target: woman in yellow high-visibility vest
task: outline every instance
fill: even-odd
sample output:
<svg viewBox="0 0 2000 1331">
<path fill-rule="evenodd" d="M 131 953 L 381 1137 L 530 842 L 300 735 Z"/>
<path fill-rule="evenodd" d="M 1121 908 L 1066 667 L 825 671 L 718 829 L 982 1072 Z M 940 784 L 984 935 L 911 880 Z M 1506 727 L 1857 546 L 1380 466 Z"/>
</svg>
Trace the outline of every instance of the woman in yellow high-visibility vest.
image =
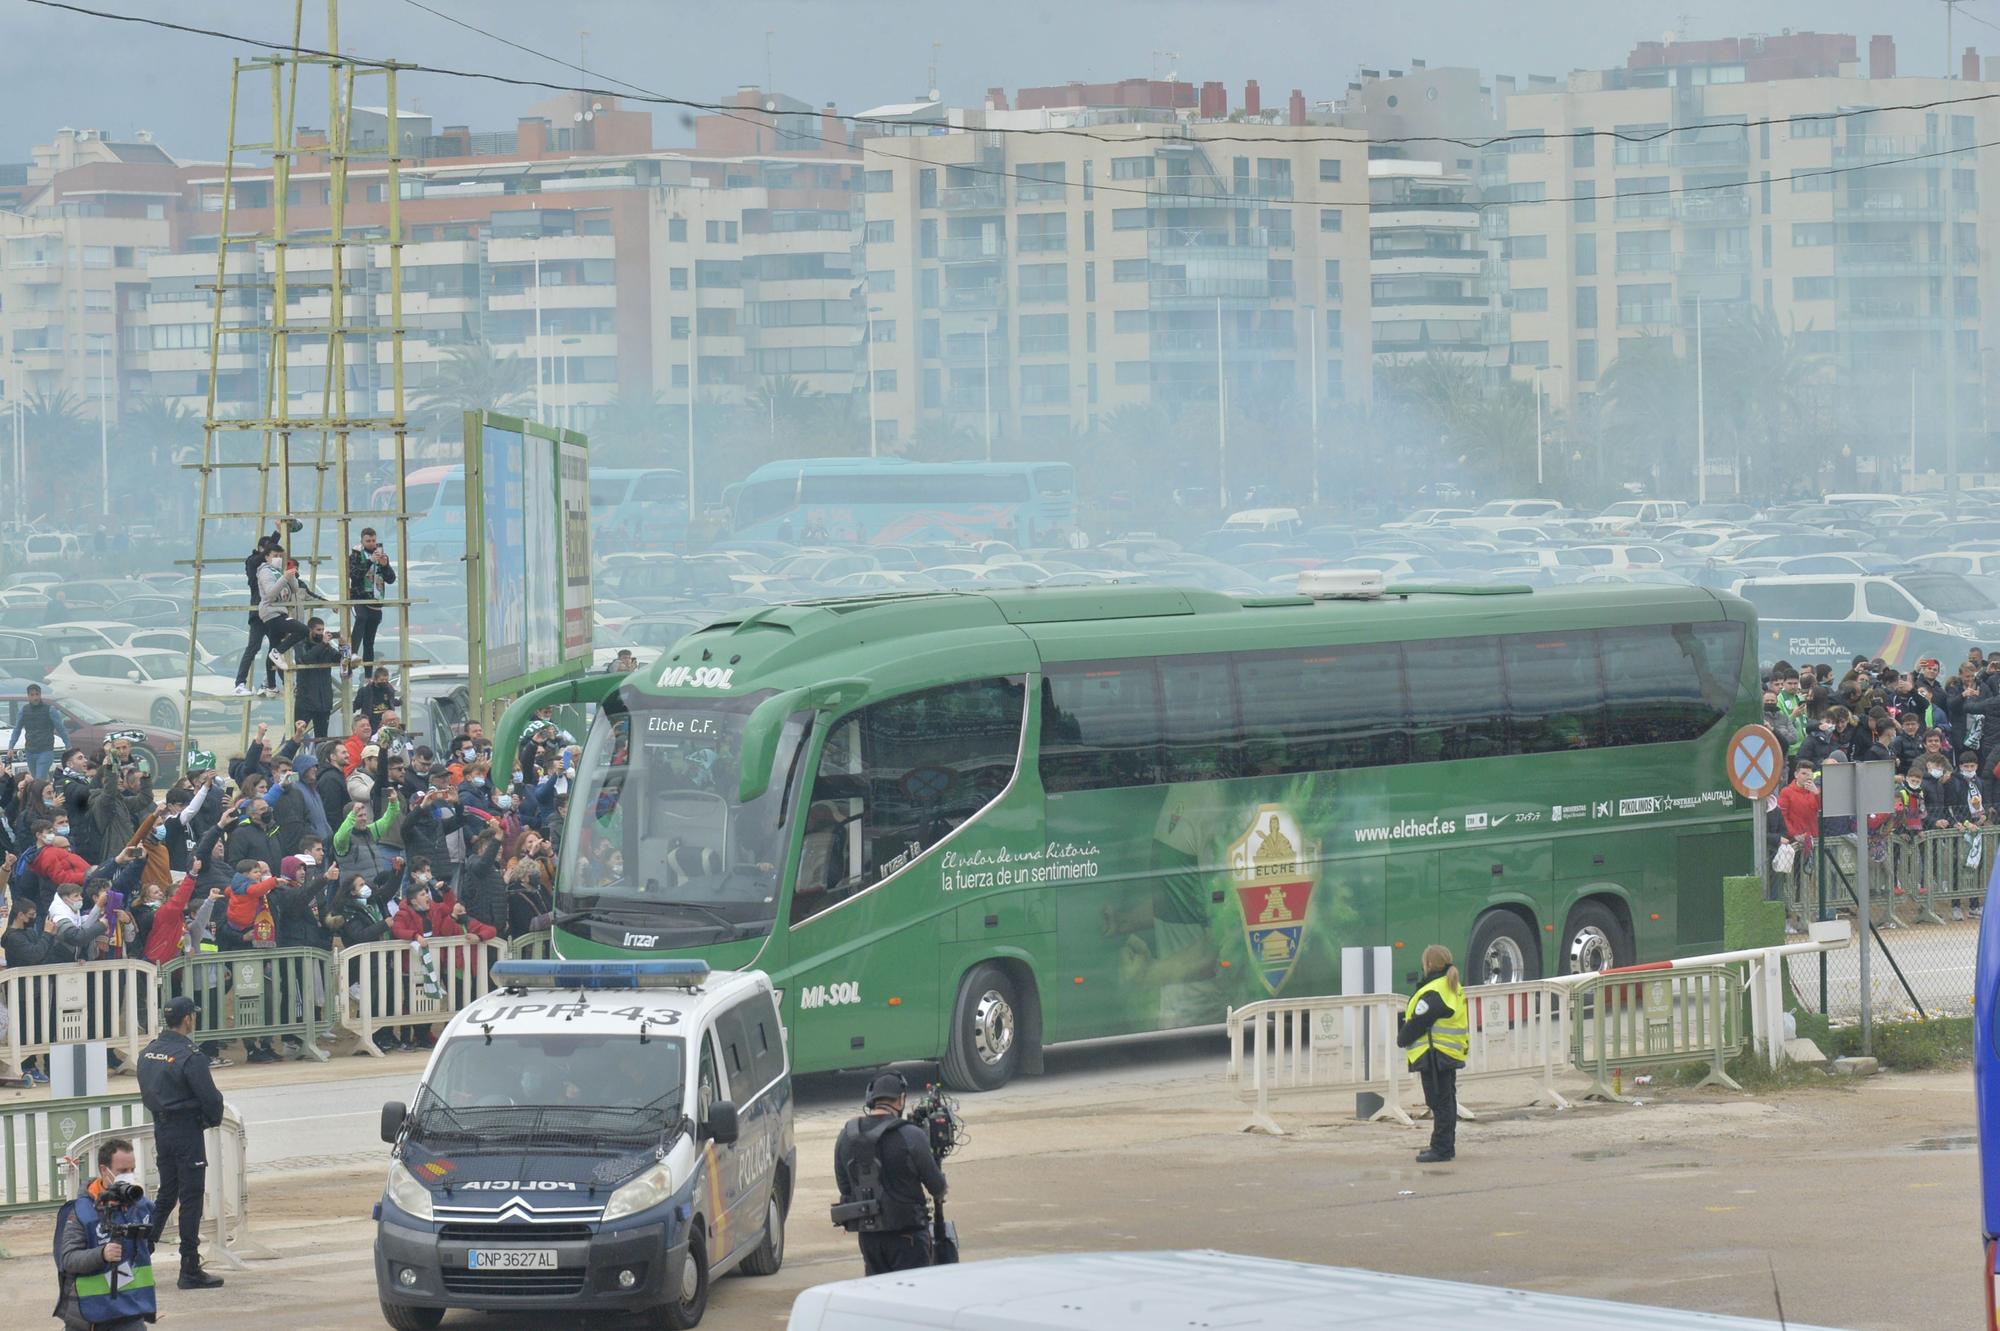
<svg viewBox="0 0 2000 1331">
<path fill-rule="evenodd" d="M 1409 1000 L 1398 1033 L 1398 1045 L 1406 1050 L 1410 1067 L 1419 1073 L 1433 1123 L 1431 1146 L 1416 1157 L 1419 1163 L 1449 1162 L 1455 1157 L 1456 1077 L 1468 1058 L 1469 1046 L 1469 1004 L 1450 950 L 1441 944 L 1428 945 L 1422 956 L 1424 983 Z"/>
</svg>

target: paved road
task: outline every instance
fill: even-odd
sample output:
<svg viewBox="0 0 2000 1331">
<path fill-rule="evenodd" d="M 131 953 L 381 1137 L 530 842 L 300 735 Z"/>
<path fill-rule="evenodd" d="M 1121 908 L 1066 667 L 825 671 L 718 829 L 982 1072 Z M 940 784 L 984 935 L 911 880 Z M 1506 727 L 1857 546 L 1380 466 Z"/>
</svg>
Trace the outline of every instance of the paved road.
<svg viewBox="0 0 2000 1331">
<path fill-rule="evenodd" d="M 972 1141 L 951 1163 L 954 1209 L 970 1259 L 1058 1250 L 1212 1246 L 1298 1259 L 1758 1316 L 1772 1316 L 1772 1267 L 1791 1321 L 1871 1331 L 1976 1325 L 1977 1282 L 1950 1276 L 1952 1253 L 1976 1254 L 1970 1078 L 1961 1071 L 1786 1093 L 1765 1102 L 1713 1092 L 1667 1091 L 1643 1107 L 1584 1107 L 1567 1113 L 1507 1108 L 1507 1087 L 1481 1088 L 1482 1120 L 1463 1129 L 1461 1161 L 1447 1169 L 1412 1164 L 1420 1133 L 1355 1122 L 1339 1097 L 1280 1098 L 1274 1110 L 1291 1135 L 1277 1139 L 1240 1133 L 1245 1112 L 1219 1082 L 1219 1040 L 1182 1038 L 1062 1052 L 1050 1074 L 968 1102 Z M 252 1195 L 257 1237 L 267 1253 L 216 1295 L 162 1294 L 170 1318 L 198 1309 L 203 1331 L 269 1331 L 278 1300 L 287 1331 L 376 1327 L 367 1210 L 380 1193 L 381 1146 L 372 1140 L 376 1105 L 414 1080 L 414 1058 L 356 1077 L 352 1063 L 303 1073 L 348 1079 L 289 1089 L 268 1084 L 299 1069 L 247 1069 L 230 1097 L 250 1112 L 260 1166 Z M 831 1137 L 854 1100 L 853 1078 L 817 1078 L 803 1088 L 799 1135 L 803 1179 L 780 1275 L 718 1283 L 709 1324 L 723 1328 L 780 1326 L 799 1288 L 859 1274 L 850 1239 L 824 1222 Z M 43 1219 L 0 1226 L 0 1242 L 24 1258 L 0 1264 L 0 1301 L 29 1308 L 49 1298 Z M 455 1317 L 448 1324 L 505 1331 L 604 1324 L 599 1320 Z"/>
</svg>

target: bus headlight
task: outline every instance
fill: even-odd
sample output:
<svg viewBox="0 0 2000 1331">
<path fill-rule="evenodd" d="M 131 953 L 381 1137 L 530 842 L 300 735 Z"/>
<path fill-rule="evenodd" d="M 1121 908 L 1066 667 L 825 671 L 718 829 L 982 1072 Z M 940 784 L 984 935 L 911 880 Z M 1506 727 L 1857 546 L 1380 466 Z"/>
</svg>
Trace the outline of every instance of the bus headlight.
<svg viewBox="0 0 2000 1331">
<path fill-rule="evenodd" d="M 673 1196 L 673 1183 L 671 1171 L 665 1162 L 661 1161 L 613 1191 L 603 1213 L 602 1220 L 608 1222 L 645 1211 L 668 1201 Z"/>
<path fill-rule="evenodd" d="M 431 1192 L 398 1160 L 393 1160 L 389 1171 L 387 1185 L 388 1198 L 397 1208 L 417 1219 L 428 1221 L 433 1219 L 433 1202 Z"/>
</svg>

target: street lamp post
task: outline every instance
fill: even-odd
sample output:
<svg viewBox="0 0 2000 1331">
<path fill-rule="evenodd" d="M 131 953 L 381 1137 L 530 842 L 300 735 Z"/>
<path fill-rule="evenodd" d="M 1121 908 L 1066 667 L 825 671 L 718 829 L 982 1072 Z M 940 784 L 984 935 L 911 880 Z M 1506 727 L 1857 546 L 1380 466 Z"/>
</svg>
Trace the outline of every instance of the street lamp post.
<svg viewBox="0 0 2000 1331">
<path fill-rule="evenodd" d="M 1541 377 L 1544 370 L 1561 370 L 1565 367 L 1558 364 L 1536 365 L 1533 372 L 1533 388 L 1535 400 L 1535 447 L 1536 483 L 1538 492 L 1544 487 L 1544 454 L 1545 446 L 1543 416 L 1543 400 Z"/>
<path fill-rule="evenodd" d="M 104 335 L 98 346 L 99 358 L 98 391 L 100 426 L 100 462 L 101 468 L 100 515 L 109 518 L 108 446 L 108 401 L 106 375 L 109 350 L 109 335 Z"/>
<path fill-rule="evenodd" d="M 574 428 L 570 370 L 570 353 L 564 350 L 561 354 L 562 374 L 562 428 L 569 430 Z M 581 345 L 584 339 L 579 336 L 568 336 L 560 339 L 559 345 L 566 347 Z"/>
<path fill-rule="evenodd" d="M 544 394 L 544 368 L 543 361 L 541 283 L 539 250 L 540 238 L 536 237 L 532 240 L 533 308 L 533 329 L 535 368 L 535 415 L 537 423 L 545 423 Z"/>
<path fill-rule="evenodd" d="M 993 418 L 991 410 L 990 377 L 991 364 L 990 347 L 991 319 L 981 326 L 982 348 L 983 414 L 985 462 L 991 463 L 993 459 Z"/>
</svg>

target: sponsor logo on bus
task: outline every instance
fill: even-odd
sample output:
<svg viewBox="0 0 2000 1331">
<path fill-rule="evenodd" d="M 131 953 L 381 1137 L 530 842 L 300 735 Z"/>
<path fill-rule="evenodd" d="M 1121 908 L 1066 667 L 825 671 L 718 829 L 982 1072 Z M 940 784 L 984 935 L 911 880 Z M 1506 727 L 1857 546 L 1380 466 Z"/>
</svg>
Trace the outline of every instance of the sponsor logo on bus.
<svg viewBox="0 0 2000 1331">
<path fill-rule="evenodd" d="M 1618 816 L 1625 817 L 1654 814 L 1660 811 L 1662 803 L 1658 797 L 1639 797 L 1641 798 L 1621 799 L 1618 803 Z"/>
<path fill-rule="evenodd" d="M 1551 822 L 1582 819 L 1590 812 L 1585 804 L 1565 805 L 1551 806 L 1550 817 Z"/>
<path fill-rule="evenodd" d="M 1355 828 L 1354 835 L 1357 842 L 1379 842 L 1454 835 L 1459 829 L 1458 820 L 1440 817 L 1435 817 L 1427 820 L 1405 819 L 1393 825 Z"/>
<path fill-rule="evenodd" d="M 1243 918 L 1251 968 L 1269 992 L 1277 995 L 1300 955 L 1313 882 L 1309 872 L 1307 851 L 1297 820 L 1280 805 L 1259 805 L 1244 835 L 1229 848 L 1229 864 Z"/>
<path fill-rule="evenodd" d="M 841 982 L 828 985 L 805 986 L 800 993 L 800 1008 L 804 1010 L 835 1006 L 855 1005 L 861 1002 L 858 982 Z"/>
</svg>

